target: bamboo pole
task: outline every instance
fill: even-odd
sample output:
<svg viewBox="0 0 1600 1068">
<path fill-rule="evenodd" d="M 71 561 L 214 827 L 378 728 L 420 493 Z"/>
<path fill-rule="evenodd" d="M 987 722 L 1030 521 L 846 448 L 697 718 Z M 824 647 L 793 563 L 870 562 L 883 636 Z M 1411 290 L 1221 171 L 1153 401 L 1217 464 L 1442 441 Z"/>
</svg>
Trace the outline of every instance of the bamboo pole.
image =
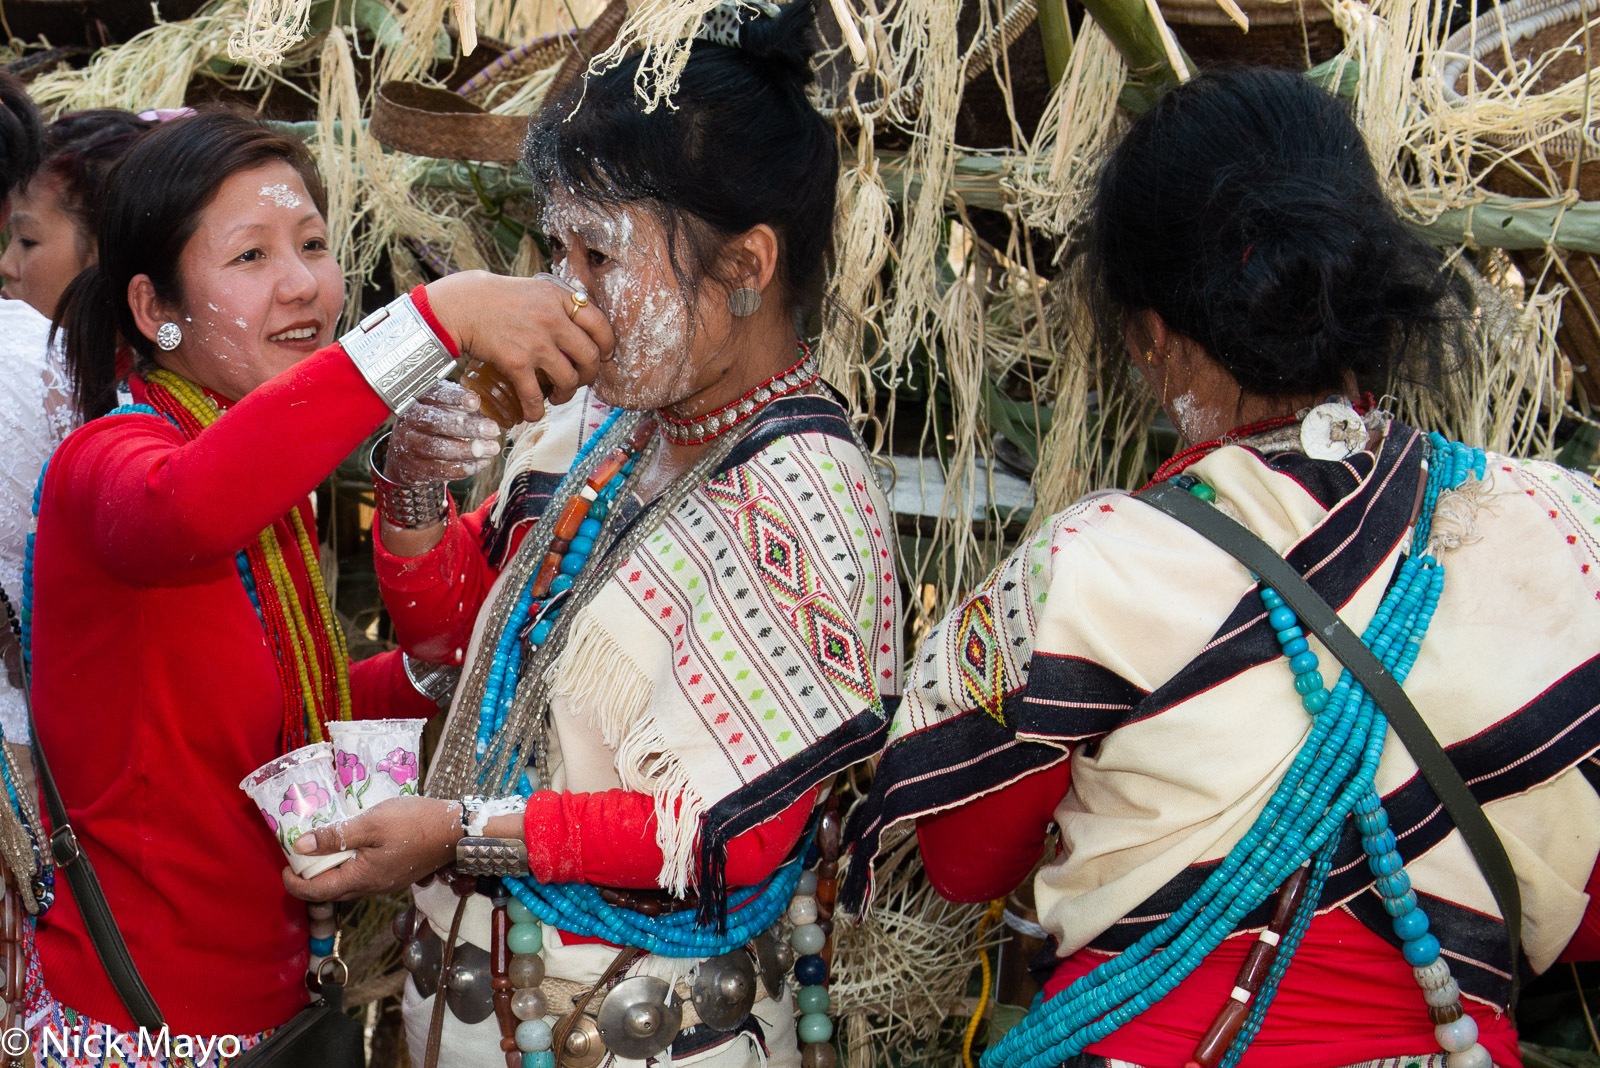
<svg viewBox="0 0 1600 1068">
<path fill-rule="evenodd" d="M 1524 199 L 1490 196 L 1472 207 L 1442 211 L 1432 222 L 1407 221 L 1429 242 L 1444 248 L 1463 243 L 1510 250 L 1536 250 L 1548 247 L 1600 256 L 1600 202 L 1577 202 L 1565 205 L 1546 199 Z M 422 187 L 483 194 L 495 199 L 513 195 L 530 196 L 533 188 L 520 165 L 436 160 L 427 167 L 420 180 Z M 1016 162 L 1000 154 L 957 156 L 951 192 L 968 206 L 1005 211 L 1011 200 L 1007 185 Z M 920 188 L 920 179 L 907 168 L 904 152 L 881 150 L 876 154 L 886 191 L 892 201 L 901 202 Z M 272 127 L 305 138 L 315 131 L 315 123 L 271 123 Z M 1347 81 L 1350 67 L 1340 70 L 1326 64 L 1321 77 Z M 847 154 L 842 163 L 852 167 L 855 161 Z"/>
<path fill-rule="evenodd" d="M 1122 55 L 1128 64 L 1130 80 L 1122 100 L 1123 105 L 1134 111 L 1145 111 L 1164 90 L 1178 84 L 1179 79 L 1169 59 L 1166 45 L 1148 5 L 1142 0 L 1084 0 L 1085 8 Z M 1178 46 L 1177 52 L 1192 71 L 1194 67 L 1192 59 Z"/>
<path fill-rule="evenodd" d="M 1040 30 L 1048 79 L 1052 90 L 1056 87 L 1065 73 L 1074 45 L 1074 41 L 1065 0 L 1037 0 L 1037 18 Z"/>
</svg>

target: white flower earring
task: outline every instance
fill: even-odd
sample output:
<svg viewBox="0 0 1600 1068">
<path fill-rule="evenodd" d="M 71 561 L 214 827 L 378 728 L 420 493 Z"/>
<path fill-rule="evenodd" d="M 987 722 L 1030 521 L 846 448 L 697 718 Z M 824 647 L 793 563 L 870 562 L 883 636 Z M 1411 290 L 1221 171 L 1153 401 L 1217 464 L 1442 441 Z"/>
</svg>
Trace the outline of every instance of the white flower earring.
<svg viewBox="0 0 1600 1068">
<path fill-rule="evenodd" d="M 182 330 L 176 322 L 167 321 L 161 324 L 156 333 L 155 343 L 163 351 L 169 352 L 176 349 L 182 341 Z"/>
</svg>

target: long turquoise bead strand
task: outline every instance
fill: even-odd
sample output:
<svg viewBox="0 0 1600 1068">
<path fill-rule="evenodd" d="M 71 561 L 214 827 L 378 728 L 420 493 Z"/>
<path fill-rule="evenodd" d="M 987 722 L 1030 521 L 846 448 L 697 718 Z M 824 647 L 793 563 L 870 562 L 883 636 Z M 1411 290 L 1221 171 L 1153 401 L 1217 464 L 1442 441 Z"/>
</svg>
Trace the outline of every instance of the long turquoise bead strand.
<svg viewBox="0 0 1600 1068">
<path fill-rule="evenodd" d="M 521 667 L 524 632 L 531 617 L 539 611 L 532 594 L 534 576 L 530 575 L 502 632 L 494 653 L 479 708 L 476 754 L 481 761 L 488 755 L 497 733 L 504 724 L 514 698 Z M 575 542 L 563 558 L 562 573 L 550 589 L 554 595 L 572 586 L 572 577 L 587 561 L 599 524 L 587 519 L 585 524 L 591 527 L 582 550 Z M 579 449 L 570 468 L 573 472 L 580 470 L 584 461 L 606 437 L 623 414 L 623 409 L 614 409 Z M 541 645 L 560 609 L 552 607 L 527 637 L 533 647 Z M 607 484 L 602 499 L 612 499 L 632 466 L 632 461 Z M 563 499 L 559 489 L 553 501 Z M 562 488 L 572 481 L 569 475 Z"/>
</svg>

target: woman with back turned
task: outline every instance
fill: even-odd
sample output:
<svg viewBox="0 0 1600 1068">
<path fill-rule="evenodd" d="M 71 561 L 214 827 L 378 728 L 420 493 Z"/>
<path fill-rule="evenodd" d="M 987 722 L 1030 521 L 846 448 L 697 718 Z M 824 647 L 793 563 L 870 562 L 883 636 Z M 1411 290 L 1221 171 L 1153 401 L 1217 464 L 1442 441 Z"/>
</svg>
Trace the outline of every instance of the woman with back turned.
<svg viewBox="0 0 1600 1068">
<path fill-rule="evenodd" d="M 1157 395 L 1186 442 L 1145 494 L 1095 493 L 1053 517 L 932 632 L 919 653 L 869 800 L 853 823 L 852 898 L 867 896 L 868 862 L 891 825 L 914 818 L 930 878 L 946 897 L 977 902 L 1006 894 L 1032 871 L 1053 822 L 1062 842 L 1033 881 L 1038 913 L 1058 956 L 1039 1005 L 985 1055 L 986 1068 L 1123 1065 L 1318 1068 L 1375 1063 L 1476 1068 L 1520 1063 L 1510 1004 L 1514 974 L 1600 954 L 1599 809 L 1593 755 L 1600 746 L 1600 491 L 1589 476 L 1467 448 L 1403 425 L 1361 393 L 1393 374 L 1438 375 L 1465 319 L 1437 253 L 1408 232 L 1386 200 L 1348 107 L 1300 76 L 1250 69 L 1196 77 L 1134 122 L 1105 165 L 1091 210 L 1090 267 L 1106 352 L 1126 358 Z M 1426 734 L 1388 735 L 1362 678 L 1343 671 L 1315 602 L 1281 569 L 1276 588 L 1251 574 L 1284 557 L 1399 682 L 1449 759 L 1423 777 Z M 1472 803 L 1441 805 L 1452 764 L 1488 820 L 1486 835 Z M 1266 544 L 1243 565 L 1240 525 Z M 1505 919 L 1521 902 L 1516 962 Z"/>
</svg>

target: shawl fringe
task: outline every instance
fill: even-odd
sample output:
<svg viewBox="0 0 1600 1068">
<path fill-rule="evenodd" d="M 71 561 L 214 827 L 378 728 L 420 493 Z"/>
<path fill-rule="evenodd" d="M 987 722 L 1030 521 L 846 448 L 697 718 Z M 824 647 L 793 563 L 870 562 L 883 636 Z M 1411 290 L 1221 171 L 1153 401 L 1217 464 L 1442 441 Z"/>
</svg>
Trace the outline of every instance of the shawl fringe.
<svg viewBox="0 0 1600 1068">
<path fill-rule="evenodd" d="M 687 770 L 667 745 L 656 718 L 648 713 L 655 685 L 588 608 L 574 622 L 567 647 L 551 670 L 556 682 L 551 697 L 567 700 L 572 714 L 586 717 L 600 732 L 605 744 L 615 751 L 614 763 L 624 789 L 653 796 L 657 828 L 655 837 L 664 857 L 659 885 L 677 895 L 687 894 L 702 819 L 708 806 L 694 790 Z"/>
</svg>

